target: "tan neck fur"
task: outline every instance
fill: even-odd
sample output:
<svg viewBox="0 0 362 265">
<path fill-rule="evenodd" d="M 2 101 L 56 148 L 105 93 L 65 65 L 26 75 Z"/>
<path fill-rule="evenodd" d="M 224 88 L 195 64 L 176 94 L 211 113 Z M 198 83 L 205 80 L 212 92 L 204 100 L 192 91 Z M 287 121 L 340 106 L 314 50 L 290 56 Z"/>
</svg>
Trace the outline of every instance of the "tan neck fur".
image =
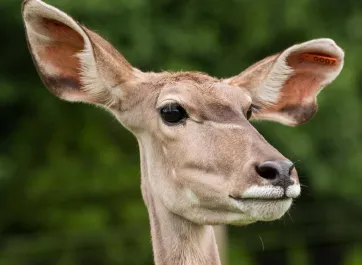
<svg viewBox="0 0 362 265">
<path fill-rule="evenodd" d="M 149 176 L 144 155 L 142 152 L 142 145 L 139 141 L 140 146 L 142 175 L 141 184 L 143 198 L 148 210 L 150 220 L 152 243 L 155 265 L 221 265 L 213 228 L 212 226 L 204 225 L 199 225 L 169 211 L 159 199 L 152 191 L 149 180 L 151 176 Z"/>
<path fill-rule="evenodd" d="M 150 220 L 152 240 L 155 264 L 160 265 L 217 265 L 221 264 L 212 226 L 199 225 L 191 222 L 171 212 L 156 198 L 152 194 L 148 194 L 147 204 Z M 148 192 L 146 186 L 144 186 L 143 192 Z"/>
</svg>

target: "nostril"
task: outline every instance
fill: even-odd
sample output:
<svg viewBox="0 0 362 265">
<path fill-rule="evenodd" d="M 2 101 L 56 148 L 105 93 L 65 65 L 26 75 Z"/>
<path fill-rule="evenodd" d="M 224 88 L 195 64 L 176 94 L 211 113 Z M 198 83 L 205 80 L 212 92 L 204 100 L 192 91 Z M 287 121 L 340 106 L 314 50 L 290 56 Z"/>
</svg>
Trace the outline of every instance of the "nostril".
<svg viewBox="0 0 362 265">
<path fill-rule="evenodd" d="M 276 160 L 274 161 L 266 161 L 257 166 L 256 167 L 255 169 L 259 176 L 265 179 L 269 180 L 270 183 L 275 186 L 280 186 L 284 188 L 285 188 L 294 183 L 292 179 L 291 178 L 292 172 L 294 168 L 294 164 L 290 161 L 288 160 Z"/>
<path fill-rule="evenodd" d="M 259 166 L 256 167 L 256 170 L 259 175 L 263 178 L 270 180 L 274 180 L 278 178 L 280 174 L 278 169 L 273 163 L 265 162 Z"/>
</svg>

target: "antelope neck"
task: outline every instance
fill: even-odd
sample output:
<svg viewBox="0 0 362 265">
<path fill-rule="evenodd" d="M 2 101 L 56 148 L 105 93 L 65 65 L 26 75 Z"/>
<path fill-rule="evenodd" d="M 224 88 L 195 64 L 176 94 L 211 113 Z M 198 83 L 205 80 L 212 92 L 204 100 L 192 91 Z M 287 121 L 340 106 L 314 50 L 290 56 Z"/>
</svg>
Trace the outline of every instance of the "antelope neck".
<svg viewBox="0 0 362 265">
<path fill-rule="evenodd" d="M 152 243 L 155 265 L 221 265 L 213 228 L 212 226 L 206 225 L 201 225 L 191 222 L 180 216 L 173 213 L 167 209 L 157 195 L 152 192 L 149 179 L 151 177 L 148 173 L 146 161 L 143 153 L 141 143 L 140 144 L 141 156 L 141 186 L 143 198 L 147 207 L 149 215 L 151 230 Z"/>
</svg>

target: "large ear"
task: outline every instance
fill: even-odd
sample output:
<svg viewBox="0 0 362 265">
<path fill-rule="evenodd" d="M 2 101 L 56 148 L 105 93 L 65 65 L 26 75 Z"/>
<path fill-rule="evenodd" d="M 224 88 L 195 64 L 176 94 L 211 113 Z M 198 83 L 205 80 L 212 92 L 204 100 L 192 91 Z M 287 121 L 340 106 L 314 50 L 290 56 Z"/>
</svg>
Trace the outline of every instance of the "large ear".
<svg viewBox="0 0 362 265">
<path fill-rule="evenodd" d="M 344 61 L 344 52 L 340 49 L 332 39 L 316 39 L 301 44 L 295 45 L 280 53 L 266 58 L 250 67 L 240 74 L 234 77 L 224 80 L 229 84 L 245 89 L 249 90 L 254 105 L 253 118 L 262 119 L 274 120 L 291 126 L 300 124 L 312 118 L 317 110 L 317 106 L 316 97 L 322 88 L 332 82 L 338 75 L 342 69 Z"/>
<path fill-rule="evenodd" d="M 141 72 L 134 68 L 127 62 L 123 56 L 106 41 L 95 33 L 82 26 L 69 16 L 63 12 L 39 0 L 25 0 L 23 4 L 23 16 L 28 44 L 34 62 L 41 78 L 46 86 L 52 93 L 61 98 L 70 101 L 78 101 L 89 102 L 99 104 L 113 104 L 120 92 L 111 89 L 133 78 Z"/>
</svg>

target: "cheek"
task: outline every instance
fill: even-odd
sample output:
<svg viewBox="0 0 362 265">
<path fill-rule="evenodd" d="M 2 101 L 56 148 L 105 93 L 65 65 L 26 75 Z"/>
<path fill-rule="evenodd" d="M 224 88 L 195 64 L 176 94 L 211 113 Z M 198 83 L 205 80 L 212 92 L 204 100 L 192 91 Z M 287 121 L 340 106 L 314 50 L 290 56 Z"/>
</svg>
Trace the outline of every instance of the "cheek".
<svg viewBox="0 0 362 265">
<path fill-rule="evenodd" d="M 247 134 L 239 128 L 223 129 L 216 129 L 211 126 L 207 127 L 194 131 L 194 133 L 186 132 L 172 145 L 171 150 L 176 154 L 178 161 L 177 166 L 181 169 L 208 174 L 212 180 L 217 176 L 223 176 L 227 178 L 237 174 L 240 174 L 244 166 L 250 158 L 253 142 Z"/>
<path fill-rule="evenodd" d="M 250 137 L 241 126 L 215 128 L 206 124 L 169 126 L 160 123 L 161 129 L 158 133 L 153 135 L 152 141 L 157 143 L 157 148 L 160 155 L 157 155 L 157 161 L 153 162 L 153 167 L 161 167 L 164 169 L 158 174 L 164 174 L 164 185 L 158 192 L 164 191 L 166 193 L 175 193 L 167 196 L 173 200 L 182 200 L 192 204 L 199 202 L 200 204 L 207 203 L 216 199 L 227 198 L 232 189 L 233 185 L 238 185 L 239 189 L 243 185 L 240 181 L 248 182 L 249 174 L 248 170 L 251 157 L 250 155 L 253 149 L 253 142 Z M 156 158 L 154 154 L 152 159 L 156 161 Z"/>
<path fill-rule="evenodd" d="M 212 164 L 208 164 L 202 159 L 189 155 L 185 155 L 184 150 L 189 154 L 191 153 L 180 146 L 173 144 L 160 146 L 163 154 L 163 166 L 164 170 L 163 185 L 158 187 L 157 192 L 163 194 L 164 200 L 168 207 L 178 211 L 191 207 L 200 206 L 207 204 L 210 202 L 215 202 L 215 198 L 227 197 L 228 177 L 221 174 L 216 174 Z"/>
</svg>

